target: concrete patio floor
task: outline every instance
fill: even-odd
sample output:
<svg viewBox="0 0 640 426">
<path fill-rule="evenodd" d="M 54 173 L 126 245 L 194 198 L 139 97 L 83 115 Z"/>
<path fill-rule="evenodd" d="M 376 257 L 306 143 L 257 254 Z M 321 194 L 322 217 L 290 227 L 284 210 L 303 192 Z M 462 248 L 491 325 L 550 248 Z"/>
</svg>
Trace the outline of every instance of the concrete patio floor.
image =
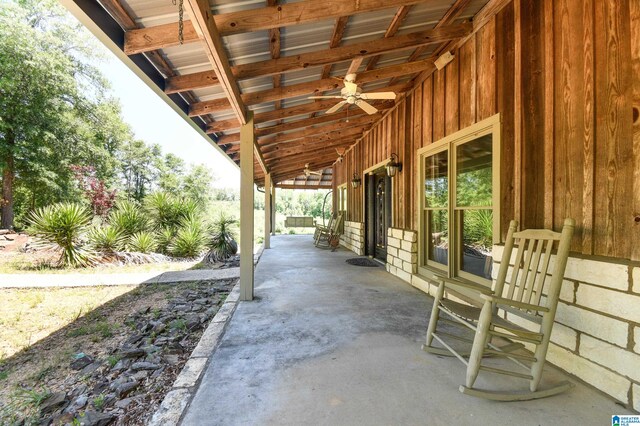
<svg viewBox="0 0 640 426">
<path fill-rule="evenodd" d="M 474 425 L 497 424 L 537 425 L 556 424 L 583 425 L 610 425 L 612 414 L 632 414 L 599 392 L 573 379 L 576 386 L 568 392 L 551 398 L 525 402 L 498 403 L 462 395 L 457 388 L 464 380 L 465 371 L 458 359 L 435 356 L 421 351 L 432 301 L 429 296 L 387 273 L 382 266 L 374 268 L 351 266 L 344 261 L 356 255 L 344 249 L 333 252 L 313 248 L 311 236 L 288 235 L 272 238 L 272 248 L 265 251 L 256 269 L 256 301 L 240 303 L 205 373 L 201 383 L 182 421 L 182 425 L 308 425 Z M 503 382 L 501 377 L 482 372 L 478 385 L 487 388 L 514 384 L 524 391 L 528 383 L 519 380 Z M 565 380 L 568 376 L 547 366 L 543 383 Z"/>
</svg>

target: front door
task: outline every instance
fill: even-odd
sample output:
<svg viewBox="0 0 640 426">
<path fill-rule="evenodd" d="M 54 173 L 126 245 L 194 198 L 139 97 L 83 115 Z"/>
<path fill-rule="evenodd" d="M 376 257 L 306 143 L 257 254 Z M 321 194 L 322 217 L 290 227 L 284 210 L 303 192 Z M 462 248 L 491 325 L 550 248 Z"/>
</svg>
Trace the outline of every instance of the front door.
<svg viewBox="0 0 640 426">
<path fill-rule="evenodd" d="M 367 254 L 386 263 L 387 243 L 387 234 L 391 221 L 391 180 L 382 169 L 382 171 L 375 173 L 369 175 L 367 181 L 367 221 L 366 225 L 367 229 Z"/>
</svg>

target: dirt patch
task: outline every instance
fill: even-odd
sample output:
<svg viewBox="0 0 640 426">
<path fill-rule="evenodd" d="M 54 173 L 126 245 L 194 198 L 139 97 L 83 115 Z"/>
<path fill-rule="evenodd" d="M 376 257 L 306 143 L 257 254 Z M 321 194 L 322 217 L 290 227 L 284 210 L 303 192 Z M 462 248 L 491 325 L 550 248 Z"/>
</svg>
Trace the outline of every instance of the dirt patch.
<svg viewBox="0 0 640 426">
<path fill-rule="evenodd" d="M 7 424 L 102 424 L 145 424 L 155 411 L 199 340 L 201 335 L 237 280 L 221 280 L 184 283 L 110 287 L 14 290 L 0 290 L 3 302 L 0 308 L 0 344 L 5 357 L 0 357 L 0 424 Z"/>
</svg>

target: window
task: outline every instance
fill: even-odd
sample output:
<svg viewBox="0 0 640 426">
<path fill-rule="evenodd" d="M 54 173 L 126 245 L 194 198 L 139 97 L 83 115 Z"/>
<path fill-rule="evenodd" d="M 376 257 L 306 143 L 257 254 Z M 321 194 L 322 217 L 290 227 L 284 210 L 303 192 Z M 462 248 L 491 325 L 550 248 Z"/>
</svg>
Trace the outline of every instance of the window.
<svg viewBox="0 0 640 426">
<path fill-rule="evenodd" d="M 347 208 L 347 184 L 343 184 L 343 185 L 338 186 L 337 191 L 338 189 L 338 203 L 337 203 L 339 211 L 346 212 Z"/>
<path fill-rule="evenodd" d="M 419 151 L 422 194 L 421 198 L 420 249 L 420 272 L 427 275 L 434 271 L 450 277 L 460 277 L 488 285 L 491 283 L 492 245 L 499 240 L 499 170 L 499 115 L 490 118 L 458 132 Z"/>
</svg>

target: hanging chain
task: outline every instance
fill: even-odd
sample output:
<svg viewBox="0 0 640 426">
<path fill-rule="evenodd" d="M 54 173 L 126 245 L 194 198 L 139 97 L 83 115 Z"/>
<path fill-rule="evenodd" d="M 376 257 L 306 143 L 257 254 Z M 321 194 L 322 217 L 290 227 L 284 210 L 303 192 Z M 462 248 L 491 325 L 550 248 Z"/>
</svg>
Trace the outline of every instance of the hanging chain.
<svg viewBox="0 0 640 426">
<path fill-rule="evenodd" d="M 182 45 L 184 40 L 183 33 L 183 15 L 184 11 L 183 4 L 183 0 L 172 0 L 172 4 L 174 5 L 178 4 L 178 13 L 179 17 L 178 28 L 178 36 L 179 44 Z"/>
</svg>

